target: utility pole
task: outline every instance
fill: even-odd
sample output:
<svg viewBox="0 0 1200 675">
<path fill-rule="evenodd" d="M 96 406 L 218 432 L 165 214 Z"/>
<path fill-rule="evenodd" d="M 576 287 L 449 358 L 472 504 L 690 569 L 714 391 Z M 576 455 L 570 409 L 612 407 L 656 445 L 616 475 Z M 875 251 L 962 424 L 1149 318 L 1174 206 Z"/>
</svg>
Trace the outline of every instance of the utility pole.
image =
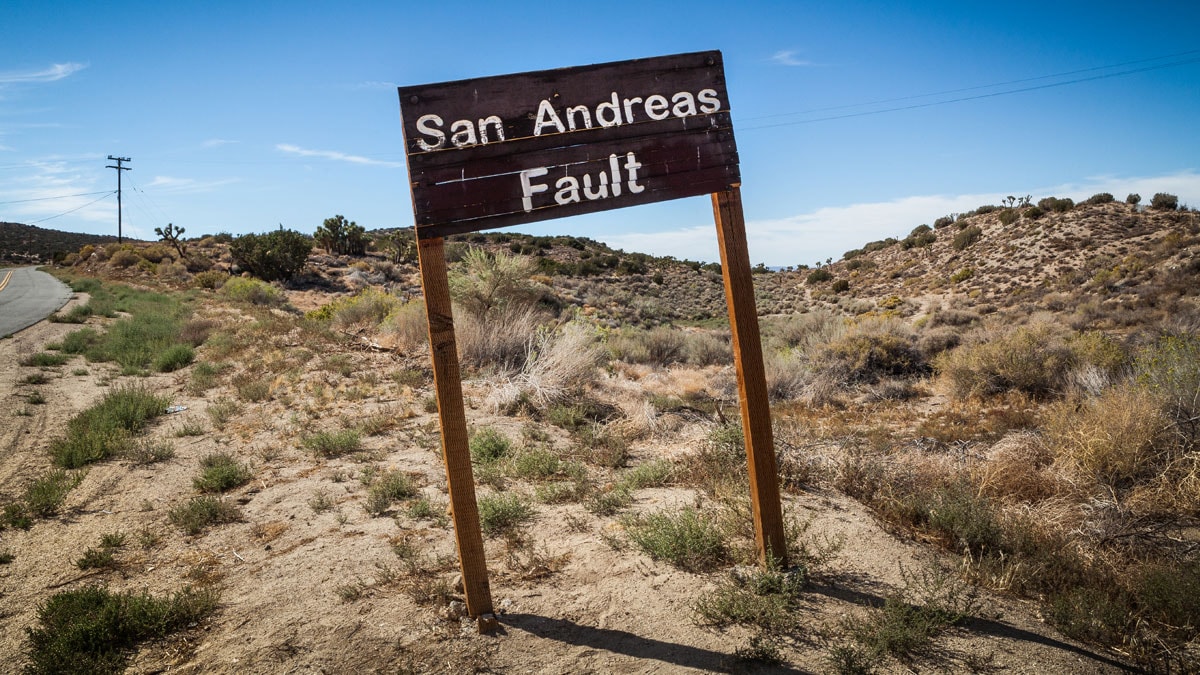
<svg viewBox="0 0 1200 675">
<path fill-rule="evenodd" d="M 117 194 L 118 202 L 118 243 L 122 243 L 122 224 L 121 187 L 121 172 L 132 169 L 121 165 L 124 162 L 131 162 L 130 158 L 115 157 L 109 154 L 108 160 L 115 161 L 116 165 L 109 165 L 105 167 L 117 170 L 118 184 Z"/>
</svg>

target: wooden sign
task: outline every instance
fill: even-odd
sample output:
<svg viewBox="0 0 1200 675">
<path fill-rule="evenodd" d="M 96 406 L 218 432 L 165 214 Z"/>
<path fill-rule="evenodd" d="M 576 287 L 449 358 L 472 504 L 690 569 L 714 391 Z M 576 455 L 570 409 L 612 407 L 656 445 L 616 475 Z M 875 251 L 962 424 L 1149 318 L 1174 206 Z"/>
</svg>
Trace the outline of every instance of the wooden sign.
<svg viewBox="0 0 1200 675">
<path fill-rule="evenodd" d="M 472 473 L 443 236 L 696 195 L 711 194 L 718 234 L 738 382 L 757 548 L 761 562 L 786 564 L 786 548 L 761 347 L 741 202 L 738 164 L 720 51 L 711 51 L 574 68 L 398 88 L 409 170 L 444 458 L 467 609 L 483 633 L 496 627 Z"/>
<path fill-rule="evenodd" d="M 417 233 L 420 238 L 448 235 L 723 191 L 740 182 L 738 160 L 720 51 L 710 51 L 604 64 L 398 88 Z"/>
</svg>

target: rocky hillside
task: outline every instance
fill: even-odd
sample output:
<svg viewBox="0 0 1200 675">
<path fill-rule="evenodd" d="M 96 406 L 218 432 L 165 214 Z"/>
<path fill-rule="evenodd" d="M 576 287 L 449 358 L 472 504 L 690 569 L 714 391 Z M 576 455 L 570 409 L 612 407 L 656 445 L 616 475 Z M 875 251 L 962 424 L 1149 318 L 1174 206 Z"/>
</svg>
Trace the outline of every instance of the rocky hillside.
<svg viewBox="0 0 1200 675">
<path fill-rule="evenodd" d="M 116 237 L 66 232 L 10 222 L 0 222 L 0 262 L 28 264 L 48 263 L 55 259 L 56 254 L 62 256 L 69 252 L 76 251 L 86 244 L 104 244 L 116 241 Z"/>
</svg>

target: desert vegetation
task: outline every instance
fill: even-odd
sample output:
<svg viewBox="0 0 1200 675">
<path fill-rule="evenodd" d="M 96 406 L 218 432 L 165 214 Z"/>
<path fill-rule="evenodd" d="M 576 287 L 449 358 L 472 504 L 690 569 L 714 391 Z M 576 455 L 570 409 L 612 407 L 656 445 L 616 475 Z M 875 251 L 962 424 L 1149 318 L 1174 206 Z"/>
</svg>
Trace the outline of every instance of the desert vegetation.
<svg viewBox="0 0 1200 675">
<path fill-rule="evenodd" d="M 447 245 L 478 503 L 496 606 L 513 630 L 493 643 L 465 631 L 419 284 L 409 233 L 368 233 L 340 216 L 324 222 L 314 241 L 296 232 L 198 238 L 85 248 L 55 271 L 87 298 L 55 316 L 45 340 L 13 354 L 15 468 L 0 476 L 0 558 L 9 579 L 37 579 L 3 591 L 28 609 L 5 614 L 4 658 L 39 673 L 65 662 L 107 671 L 307 667 L 354 671 L 393 665 L 414 672 L 514 668 L 532 654 L 570 669 L 613 669 L 616 661 L 572 662 L 570 638 L 655 665 L 735 670 L 782 665 L 821 672 L 992 671 L 1051 663 L 1064 672 L 1185 672 L 1197 668 L 1200 596 L 1195 520 L 1199 508 L 1200 216 L 1162 196 L 1148 205 L 1101 194 L 1085 201 L 1028 197 L 945 217 L 818 265 L 754 275 L 788 533 L 788 564 L 756 565 L 745 458 L 719 266 L 619 252 L 586 238 L 492 233 L 452 237 Z M 335 627 L 304 628 L 327 615 Z M 398 622 L 404 636 L 378 632 Z M 271 627 L 245 633 L 252 620 Z"/>
</svg>

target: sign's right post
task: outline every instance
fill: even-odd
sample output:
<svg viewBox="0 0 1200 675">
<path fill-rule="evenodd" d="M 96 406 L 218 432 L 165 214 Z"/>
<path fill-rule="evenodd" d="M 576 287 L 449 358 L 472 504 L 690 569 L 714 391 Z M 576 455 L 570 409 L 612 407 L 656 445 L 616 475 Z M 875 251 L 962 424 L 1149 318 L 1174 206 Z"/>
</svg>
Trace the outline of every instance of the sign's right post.
<svg viewBox="0 0 1200 675">
<path fill-rule="evenodd" d="M 739 186 L 735 185 L 726 190 L 712 194 L 715 221 L 717 229 L 725 291 L 729 314 L 743 431 L 748 462 L 749 479 L 757 548 L 760 562 L 766 566 L 773 559 L 782 566 L 787 566 L 787 551 L 779 490 L 769 403 L 741 198 Z"/>
</svg>

